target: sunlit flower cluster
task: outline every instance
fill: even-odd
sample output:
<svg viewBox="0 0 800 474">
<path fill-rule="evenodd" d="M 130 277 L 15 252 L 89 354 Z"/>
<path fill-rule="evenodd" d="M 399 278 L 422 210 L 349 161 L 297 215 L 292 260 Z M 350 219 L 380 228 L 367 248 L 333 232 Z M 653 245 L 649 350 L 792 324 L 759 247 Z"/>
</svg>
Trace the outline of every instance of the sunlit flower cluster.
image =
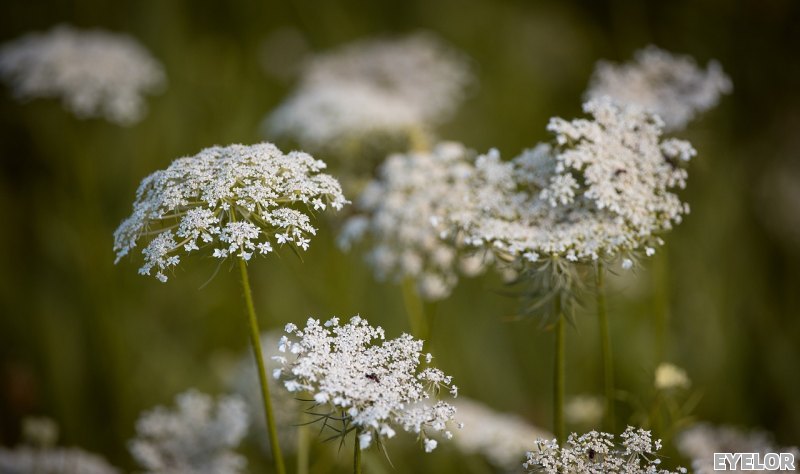
<svg viewBox="0 0 800 474">
<path fill-rule="evenodd" d="M 357 315 L 344 325 L 335 317 L 323 323 L 310 317 L 304 329 L 298 329 L 293 323 L 286 326 L 287 335 L 281 339 L 279 350 L 287 355 L 278 359 L 284 366 L 274 372 L 274 376 L 283 380 L 286 388 L 292 393 L 308 393 L 316 405 L 312 411 L 319 414 L 326 406 L 331 412 L 323 418 L 333 418 L 356 430 L 362 450 L 369 447 L 376 438 L 380 440 L 394 437 L 398 428 L 416 434 L 422 442 L 426 453 L 436 448 L 438 441 L 429 435 L 441 432 L 446 439 L 453 437 L 449 425 L 453 422 L 456 410 L 453 406 L 435 398 L 441 389 L 448 390 L 453 396 L 457 396 L 457 388 L 441 370 L 430 367 L 422 368 L 420 358 L 424 357 L 427 363 L 431 363 L 432 355 L 422 355 L 423 342 L 405 334 L 395 339 L 386 340 L 383 328 L 370 326 L 367 321 Z"/>
<path fill-rule="evenodd" d="M 793 453 L 796 460 L 800 458 L 800 450 L 796 447 L 781 447 L 776 444 L 769 433 L 761 431 L 743 431 L 730 426 L 716 426 L 706 423 L 698 423 L 680 433 L 676 439 L 676 444 L 680 452 L 687 458 L 691 460 L 693 472 L 697 474 L 712 474 L 716 472 L 713 465 L 714 453 L 758 453 L 762 455 L 769 453 Z"/>
<path fill-rule="evenodd" d="M 246 458 L 233 451 L 247 432 L 249 418 L 245 404 L 241 399 L 231 396 L 221 398 L 217 404 L 210 396 L 194 391 L 188 391 L 176 397 L 177 411 L 160 406 L 143 414 L 136 423 L 136 438 L 130 442 L 129 448 L 137 463 L 150 474 L 235 474 L 243 472 L 246 465 Z"/>
<path fill-rule="evenodd" d="M 673 474 L 671 470 L 659 469 L 660 461 L 656 452 L 662 448 L 660 439 L 653 442 L 650 431 L 629 427 L 620 436 L 621 440 L 617 446 L 614 434 L 592 431 L 579 436 L 575 433 L 570 434 L 565 444 L 561 447 L 556 440 L 537 440 L 535 449 L 527 453 L 527 460 L 522 466 L 532 472 L 541 472 L 549 474 L 588 473 L 623 474 Z M 675 473 L 686 473 L 685 469 L 679 467 Z"/>
<path fill-rule="evenodd" d="M 464 97 L 466 88 L 472 78 L 466 59 L 430 34 L 419 33 L 404 38 L 362 41 L 347 45 L 331 52 L 314 57 L 307 62 L 298 89 L 266 119 L 266 125 L 270 135 L 291 137 L 308 149 L 330 147 L 344 139 L 376 133 L 403 134 L 412 128 L 424 128 L 447 120 Z"/>
<path fill-rule="evenodd" d="M 129 36 L 98 30 L 79 30 L 62 24 L 45 33 L 32 33 L 5 45 L 0 50 L 0 76 L 10 84 L 16 96 L 25 100 L 41 97 L 55 97 L 61 99 L 64 106 L 80 118 L 103 117 L 110 121 L 123 125 L 129 125 L 143 118 L 146 108 L 142 95 L 160 89 L 166 83 L 163 68 L 142 45 Z"/>
<path fill-rule="evenodd" d="M 480 454 L 497 467 L 511 471 L 518 467 L 523 458 L 526 451 L 534 440 L 542 438 L 548 438 L 553 436 L 546 431 L 532 425 L 517 415 L 497 412 L 482 403 L 461 397 L 453 403 L 456 407 L 459 421 L 465 425 L 453 439 L 453 444 L 462 452 L 468 454 Z"/>
<path fill-rule="evenodd" d="M 660 241 L 658 234 L 672 228 L 689 209 L 672 190 L 685 187 L 687 173 L 681 166 L 696 153 L 688 142 L 674 139 L 662 139 L 661 120 L 642 110 L 618 106 L 606 99 L 588 101 L 583 108 L 593 118 L 569 121 L 553 118 L 547 128 L 555 135 L 555 144 L 542 144 L 512 160 L 510 182 L 496 181 L 490 190 L 483 189 L 466 210 L 451 215 L 469 244 L 490 248 L 504 259 L 530 265 L 540 261 L 555 258 L 571 262 L 589 262 L 625 256 L 622 267 L 629 268 L 632 262 L 626 255 L 643 248 L 645 254 L 651 255 Z"/>
<path fill-rule="evenodd" d="M 340 246 L 346 250 L 356 241 L 366 238 L 373 245 L 366 256 L 379 280 L 390 278 L 397 281 L 408 278 L 415 281 L 418 293 L 425 299 L 434 300 L 448 297 L 457 282 L 459 272 L 472 277 L 484 269 L 487 257 L 485 252 L 465 251 L 461 242 L 441 237 L 447 230 L 446 213 L 463 205 L 472 192 L 471 184 L 475 170 L 471 153 L 461 144 L 450 142 L 439 143 L 431 152 L 414 152 L 390 155 L 379 170 L 378 175 L 363 191 L 357 203 L 360 214 L 350 219 L 345 225 L 339 239 Z"/>
<path fill-rule="evenodd" d="M 635 53 L 633 62 L 619 65 L 603 61 L 598 63 L 586 95 L 589 99 L 607 96 L 619 104 L 639 107 L 656 114 L 664 121 L 666 130 L 680 130 L 699 113 L 714 107 L 718 102 L 721 95 L 732 92 L 732 84 L 717 61 L 711 61 L 705 70 L 699 67 L 691 56 L 675 55 L 651 45 Z"/>
<path fill-rule="evenodd" d="M 139 274 L 148 275 L 155 269 L 155 276 L 162 281 L 168 280 L 165 271 L 180 264 L 180 254 L 208 250 L 215 259 L 233 257 L 248 260 L 255 254 L 264 255 L 272 253 L 276 246 L 290 245 L 305 251 L 317 229 L 311 224 L 311 213 L 331 207 L 338 211 L 346 202 L 337 179 L 321 172 L 327 165 L 303 152 L 283 153 L 272 144 L 262 143 L 251 146 L 235 145 L 208 148 L 193 156 L 176 160 L 165 170 L 158 171 L 145 178 L 139 187 L 132 214 L 116 229 L 114 248 L 118 261 L 143 240 L 148 242 L 142 251 L 145 263 L 139 270 Z"/>
</svg>

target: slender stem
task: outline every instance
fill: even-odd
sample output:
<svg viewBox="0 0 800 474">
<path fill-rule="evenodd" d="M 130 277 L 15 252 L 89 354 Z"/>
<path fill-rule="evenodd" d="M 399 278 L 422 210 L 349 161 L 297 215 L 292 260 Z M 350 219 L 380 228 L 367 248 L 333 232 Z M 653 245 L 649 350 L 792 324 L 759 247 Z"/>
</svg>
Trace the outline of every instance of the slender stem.
<svg viewBox="0 0 800 474">
<path fill-rule="evenodd" d="M 354 474 L 361 474 L 362 470 L 361 469 L 361 457 L 360 436 L 360 432 L 358 429 L 355 434 L 354 449 L 354 466 L 353 470 Z"/>
<path fill-rule="evenodd" d="M 414 286 L 413 279 L 407 278 L 402 281 L 402 292 L 404 304 L 413 336 L 423 340 L 427 340 L 429 334 L 427 320 L 424 306 Z"/>
<path fill-rule="evenodd" d="M 555 327 L 555 347 L 554 370 L 554 397 L 553 402 L 554 406 L 553 431 L 557 440 L 561 445 L 565 440 L 564 409 L 565 385 L 565 323 L 562 310 L 561 295 L 557 294 L 554 299 L 554 314 L 557 319 Z"/>
<path fill-rule="evenodd" d="M 595 280 L 596 286 L 597 308 L 599 327 L 601 351 L 601 358 L 603 367 L 604 393 L 606 403 L 605 418 L 606 431 L 613 433 L 614 429 L 615 415 L 614 411 L 615 399 L 613 364 L 611 341 L 607 311 L 604 278 L 604 267 L 602 262 L 597 263 Z"/>
<path fill-rule="evenodd" d="M 246 265 L 243 259 L 238 259 L 241 273 L 241 280 L 246 303 L 249 320 L 250 337 L 256 362 L 258 369 L 263 401 L 270 441 L 272 455 L 275 468 L 278 474 L 286 474 L 284 462 L 279 446 L 268 383 L 260 340 L 260 332 L 253 302 L 251 289 Z"/>
<path fill-rule="evenodd" d="M 310 443 L 308 429 L 308 425 L 304 423 L 297 427 L 297 474 L 309 474 L 309 459 Z"/>
</svg>

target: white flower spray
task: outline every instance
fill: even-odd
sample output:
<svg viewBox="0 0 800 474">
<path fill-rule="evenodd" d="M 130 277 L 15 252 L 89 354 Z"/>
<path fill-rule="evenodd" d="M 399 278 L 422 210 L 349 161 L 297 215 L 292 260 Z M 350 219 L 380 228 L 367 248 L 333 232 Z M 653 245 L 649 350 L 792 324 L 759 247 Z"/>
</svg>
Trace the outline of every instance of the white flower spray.
<svg viewBox="0 0 800 474">
<path fill-rule="evenodd" d="M 223 397 L 215 404 L 210 396 L 191 390 L 176 396 L 176 411 L 163 407 L 157 407 L 141 415 L 136 424 L 137 437 L 130 442 L 129 448 L 136 461 L 149 474 L 239 474 L 245 472 L 246 458 L 234 451 L 247 432 L 249 420 L 244 401 L 234 396 Z"/>
<path fill-rule="evenodd" d="M 619 65 L 604 61 L 598 62 L 585 96 L 589 99 L 607 96 L 619 104 L 638 107 L 656 114 L 664 121 L 666 131 L 683 130 L 696 115 L 716 106 L 721 95 L 731 93 L 732 83 L 729 77 L 725 75 L 719 63 L 711 60 L 706 69 L 700 68 L 691 56 L 675 55 L 651 45 L 634 53 L 634 60 L 628 63 Z"/>
<path fill-rule="evenodd" d="M 406 334 L 394 339 L 386 340 L 383 328 L 370 326 L 367 321 L 356 315 L 342 325 L 336 317 L 324 322 L 309 317 L 305 328 L 300 329 L 293 324 L 286 325 L 286 335 L 281 339 L 279 350 L 287 354 L 277 358 L 284 366 L 273 373 L 274 377 L 282 379 L 287 390 L 294 393 L 307 393 L 314 405 L 311 412 L 343 438 L 354 431 L 356 472 L 360 472 L 360 450 L 368 448 L 375 441 L 379 446 L 384 440 L 394 437 L 398 429 L 416 434 L 427 452 L 434 450 L 439 442 L 430 435 L 441 432 L 446 439 L 452 437 L 450 425 L 454 423 L 455 407 L 443 401 L 435 401 L 441 389 L 447 390 L 455 398 L 458 389 L 440 369 L 422 366 L 420 359 L 424 357 L 426 363 L 431 363 L 432 355 L 422 353 L 423 342 Z"/>
<path fill-rule="evenodd" d="M 685 474 L 687 470 L 679 467 L 675 472 L 660 468 L 661 461 L 656 453 L 662 448 L 660 440 L 653 441 L 649 431 L 628 426 L 620 436 L 621 440 L 619 445 L 615 444 L 613 434 L 594 431 L 581 435 L 572 432 L 565 443 L 560 444 L 555 440 L 537 440 L 535 449 L 527 453 L 527 461 L 522 465 L 530 472 L 540 472 L 549 474 L 593 473 L 616 474 Z"/>
<path fill-rule="evenodd" d="M 60 25 L 45 33 L 32 33 L 4 45 L 0 49 L 0 75 L 11 87 L 18 99 L 25 100 L 41 97 L 61 98 L 64 107 L 80 118 L 101 117 L 120 125 L 131 125 L 141 120 L 147 108 L 142 95 L 160 90 L 166 81 L 162 66 L 145 48 L 134 39 L 126 35 L 97 30 L 81 30 L 65 25 Z"/>
<path fill-rule="evenodd" d="M 143 180 L 138 190 L 133 212 L 116 230 L 114 248 L 118 261 L 143 241 L 147 242 L 142 251 L 145 261 L 138 273 L 149 276 L 155 268 L 155 277 L 163 282 L 168 280 L 165 272 L 180 264 L 181 254 L 204 253 L 221 260 L 231 258 L 238 261 L 248 316 L 250 340 L 257 363 L 274 464 L 279 474 L 283 474 L 285 469 L 279 446 L 260 341 L 260 332 L 253 302 L 246 263 L 255 255 L 265 255 L 287 245 L 296 250 L 306 250 L 317 229 L 310 223 L 313 211 L 323 211 L 330 207 L 338 211 L 347 203 L 337 180 L 321 172 L 327 165 L 303 152 L 283 153 L 272 144 L 262 143 L 253 146 L 234 145 L 204 149 L 197 155 L 176 160 L 165 170 L 155 172 Z"/>
</svg>

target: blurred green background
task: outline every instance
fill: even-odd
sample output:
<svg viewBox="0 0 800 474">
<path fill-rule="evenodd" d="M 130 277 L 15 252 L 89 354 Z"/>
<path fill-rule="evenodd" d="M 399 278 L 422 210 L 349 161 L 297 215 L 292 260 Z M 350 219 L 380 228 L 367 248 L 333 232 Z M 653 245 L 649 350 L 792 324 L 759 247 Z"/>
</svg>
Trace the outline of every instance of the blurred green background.
<svg viewBox="0 0 800 474">
<path fill-rule="evenodd" d="M 0 4 L 0 42 L 62 23 L 129 33 L 140 40 L 164 65 L 170 83 L 164 93 L 148 99 L 149 113 L 141 123 L 126 129 L 98 120 L 78 121 L 53 99 L 18 104 L 4 85 L 0 94 L 0 445 L 17 443 L 21 417 L 34 414 L 50 415 L 60 423 L 63 443 L 102 453 L 119 467 L 133 467 L 125 443 L 132 435 L 137 414 L 192 386 L 213 393 L 223 391 L 216 362 L 247 351 L 247 335 L 237 276 L 226 267 L 204 287 L 217 266 L 204 259 L 186 259 L 168 284 L 136 275 L 137 263 L 126 260 L 113 267 L 112 232 L 129 211 L 141 178 L 209 145 L 260 142 L 259 121 L 289 93 L 294 81 L 273 71 L 291 71 L 297 58 L 263 45 L 277 31 L 294 31 L 313 52 L 369 36 L 431 30 L 473 58 L 479 85 L 440 135 L 481 151 L 496 146 L 507 159 L 548 136 L 544 128 L 550 116 L 579 116 L 582 94 L 597 59 L 628 60 L 633 51 L 651 43 L 673 52 L 691 54 L 702 64 L 715 57 L 732 78 L 735 92 L 681 133 L 698 149 L 684 196 L 693 213 L 666 238 L 666 248 L 634 273 L 612 279 L 609 298 L 618 388 L 643 405 L 653 397 L 653 369 L 665 360 L 685 368 L 702 398 L 694 414 L 699 419 L 768 429 L 783 444 L 800 444 L 800 233 L 796 226 L 800 203 L 782 198 L 769 178 L 777 174 L 800 188 L 800 4 L 796 0 L 552 1 L 441 0 L 236 2 L 143 0 L 54 2 L 9 0 Z M 461 282 L 451 298 L 439 304 L 433 330 L 438 367 L 455 376 L 462 393 L 550 429 L 552 337 L 534 321 L 510 322 L 518 303 L 500 293 L 502 282 L 491 276 Z M 258 260 L 249 267 L 263 329 L 307 318 L 361 314 L 393 335 L 409 330 L 398 286 L 374 281 L 360 254 L 342 255 L 333 244 L 336 221 L 324 222 L 303 263 L 290 254 Z M 568 334 L 567 395 L 602 393 L 598 341 L 590 296 Z M 426 457 L 392 458 L 399 472 L 453 464 L 455 453 L 444 449 Z M 669 309 L 667 344 L 655 345 L 658 313 Z M 620 404 L 620 424 L 636 411 Z"/>
</svg>

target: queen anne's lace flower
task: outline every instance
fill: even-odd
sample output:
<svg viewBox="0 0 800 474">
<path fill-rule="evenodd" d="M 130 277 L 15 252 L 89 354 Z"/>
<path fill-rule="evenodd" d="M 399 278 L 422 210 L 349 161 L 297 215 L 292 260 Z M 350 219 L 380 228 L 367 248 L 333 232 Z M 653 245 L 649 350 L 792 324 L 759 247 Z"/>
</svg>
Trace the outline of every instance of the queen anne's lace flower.
<svg viewBox="0 0 800 474">
<path fill-rule="evenodd" d="M 693 472 L 697 474 L 712 474 L 716 472 L 713 465 L 714 453 L 758 453 L 762 455 L 769 453 L 793 453 L 796 460 L 800 458 L 800 450 L 796 447 L 781 447 L 776 445 L 770 434 L 762 431 L 745 432 L 729 426 L 716 426 L 706 423 L 698 423 L 680 433 L 676 440 L 677 447 L 684 456 L 691 460 Z M 742 471 L 729 471 L 733 472 L 744 472 Z"/>
<path fill-rule="evenodd" d="M 602 61 L 597 64 L 586 95 L 589 99 L 609 96 L 618 104 L 640 107 L 658 115 L 664 120 L 667 130 L 683 129 L 694 117 L 696 113 L 703 112 L 715 106 L 719 100 L 720 95 L 730 93 L 733 85 L 717 61 L 711 61 L 705 70 L 701 69 L 691 57 L 675 55 L 651 45 L 635 53 L 634 62 L 620 65 Z"/>
<path fill-rule="evenodd" d="M 448 425 L 454 420 L 455 408 L 446 402 L 430 400 L 443 388 L 448 389 L 453 396 L 457 396 L 457 388 L 441 370 L 429 367 L 420 370 L 420 359 L 423 342 L 405 334 L 396 339 L 386 340 L 383 328 L 370 326 L 367 321 L 355 315 L 348 323 L 340 326 L 338 317 L 323 323 L 310 317 L 302 330 L 290 323 L 286 328 L 287 335 L 281 339 L 279 350 L 287 353 L 287 357 L 278 357 L 284 368 L 274 371 L 274 376 L 283 378 L 285 387 L 291 392 L 304 392 L 310 394 L 316 405 L 330 408 L 330 414 L 322 417 L 341 419 L 338 423 L 354 428 L 358 434 L 362 450 L 366 448 L 376 439 L 392 438 L 398 428 L 419 435 L 427 452 L 433 451 L 438 443 L 428 435 L 440 431 L 447 440 L 452 436 Z M 432 356 L 427 353 L 425 362 L 430 363 Z M 321 408 L 316 406 L 312 412 L 319 413 Z"/>
<path fill-rule="evenodd" d="M 394 40 L 374 40 L 357 42 L 309 60 L 303 73 L 301 82 L 296 92 L 266 119 L 267 128 L 272 135 L 293 137 L 305 148 L 312 149 L 339 143 L 344 139 L 362 136 L 377 132 L 391 133 L 405 133 L 410 128 L 425 128 L 449 118 L 458 103 L 463 99 L 466 86 L 471 82 L 471 75 L 466 60 L 429 34 L 416 34 L 408 37 Z"/>
<path fill-rule="evenodd" d="M 143 180 L 138 190 L 133 212 L 116 230 L 114 248 L 118 261 L 137 245 L 140 239 L 150 240 L 142 251 L 145 261 L 138 273 L 149 276 L 154 268 L 159 281 L 167 281 L 164 271 L 180 263 L 179 254 L 208 249 L 213 257 L 221 259 L 232 257 L 248 260 L 255 254 L 266 255 L 274 250 L 273 244 L 279 246 L 287 245 L 306 250 L 316 229 L 310 222 L 309 211 L 323 211 L 329 206 L 337 210 L 347 203 L 336 180 L 329 175 L 319 172 L 326 167 L 325 163 L 301 152 L 283 153 L 272 144 L 263 143 L 251 146 L 237 145 L 207 148 L 194 156 L 176 160 L 165 170 L 155 172 Z"/>
<path fill-rule="evenodd" d="M 486 259 L 486 252 L 465 251 L 461 242 L 441 238 L 447 227 L 445 212 L 462 206 L 472 193 L 471 186 L 475 170 L 471 153 L 459 143 L 446 142 L 438 144 L 431 152 L 413 152 L 390 155 L 381 167 L 377 178 L 366 187 L 356 205 L 363 214 L 352 218 L 346 223 L 339 239 L 340 246 L 348 250 L 353 242 L 367 236 L 373 245 L 367 256 L 377 278 L 400 280 L 407 278 L 414 280 L 419 294 L 430 301 L 447 297 L 457 283 L 459 272 L 472 277 L 484 270 Z"/>
<path fill-rule="evenodd" d="M 685 473 L 685 468 L 678 468 L 675 472 L 658 468 L 661 461 L 656 454 L 661 448 L 661 440 L 653 442 L 649 431 L 629 427 L 620 435 L 621 440 L 620 447 L 615 444 L 613 434 L 594 431 L 578 436 L 575 432 L 571 434 L 564 445 L 560 447 L 556 440 L 537 440 L 535 449 L 527 453 L 527 460 L 522 466 L 530 471 L 551 474 L 603 473 L 608 474 L 660 474 Z"/>
<path fill-rule="evenodd" d="M 32 33 L 5 45 L 0 50 L 0 76 L 10 84 L 16 96 L 25 100 L 40 97 L 60 97 L 65 107 L 81 118 L 102 117 L 122 125 L 128 125 L 138 121 L 143 117 L 146 107 L 141 95 L 155 91 L 164 86 L 165 78 L 161 65 L 135 40 L 129 36 L 98 30 L 83 31 L 62 25 L 46 33 Z"/>
<path fill-rule="evenodd" d="M 137 463 L 152 474 L 235 474 L 243 472 L 247 459 L 233 451 L 246 434 L 249 421 L 244 402 L 237 397 L 229 396 L 222 398 L 216 405 L 210 396 L 194 391 L 188 391 L 176 397 L 177 412 L 163 407 L 158 407 L 142 415 L 136 424 L 137 437 L 130 442 L 129 448 Z"/>
<path fill-rule="evenodd" d="M 461 397 L 453 404 L 456 406 L 459 420 L 464 426 L 453 440 L 454 446 L 464 453 L 469 454 L 476 453 L 482 455 L 496 467 L 506 469 L 510 472 L 518 469 L 525 452 L 534 440 L 541 438 L 545 439 L 551 437 L 551 434 L 530 424 L 520 417 L 512 414 L 500 413 L 481 403 Z"/>
<path fill-rule="evenodd" d="M 25 446 L 21 446 L 13 450 L 0 447 L 0 473 L 7 474 L 118 474 L 120 471 L 110 465 L 100 456 L 75 448 L 45 448 Z"/>
<path fill-rule="evenodd" d="M 611 259 L 643 248 L 645 254 L 651 255 L 659 241 L 657 234 L 672 228 L 689 209 L 671 190 L 684 187 L 687 175 L 681 165 L 696 153 L 687 141 L 661 138 L 661 121 L 655 116 L 637 109 L 616 106 L 607 99 L 588 101 L 583 108 L 595 118 L 566 121 L 559 118 L 552 119 L 548 129 L 555 134 L 555 145 L 542 144 L 514 159 L 504 171 L 500 164 L 493 164 L 491 175 L 497 177 L 488 188 L 478 184 L 479 194 L 473 197 L 470 204 L 449 215 L 471 245 L 489 247 L 504 260 L 529 264 L 555 258 L 571 262 L 591 262 L 600 259 Z M 477 166 L 486 166 L 487 162 L 478 160 Z M 625 259 L 622 266 L 629 266 L 630 260 Z"/>
</svg>

